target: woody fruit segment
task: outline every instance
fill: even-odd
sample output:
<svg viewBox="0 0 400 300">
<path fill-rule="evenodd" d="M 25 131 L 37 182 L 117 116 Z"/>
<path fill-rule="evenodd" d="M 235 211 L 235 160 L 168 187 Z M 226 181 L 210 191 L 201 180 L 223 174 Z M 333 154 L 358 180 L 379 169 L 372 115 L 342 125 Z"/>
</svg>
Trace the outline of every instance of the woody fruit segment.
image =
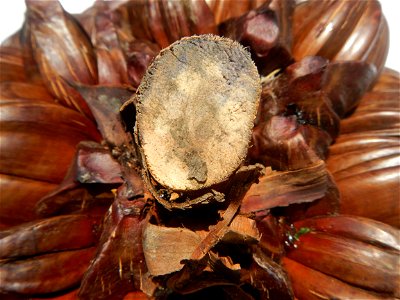
<svg viewBox="0 0 400 300">
<path fill-rule="evenodd" d="M 246 156 L 261 89 L 258 73 L 248 54 L 239 44 L 229 40 L 209 35 L 184 39 L 163 50 L 150 66 L 137 91 L 137 125 L 139 145 L 142 149 L 145 163 L 151 174 L 161 185 L 171 190 L 184 191 L 197 190 L 217 184 L 227 179 L 240 165 Z"/>
</svg>

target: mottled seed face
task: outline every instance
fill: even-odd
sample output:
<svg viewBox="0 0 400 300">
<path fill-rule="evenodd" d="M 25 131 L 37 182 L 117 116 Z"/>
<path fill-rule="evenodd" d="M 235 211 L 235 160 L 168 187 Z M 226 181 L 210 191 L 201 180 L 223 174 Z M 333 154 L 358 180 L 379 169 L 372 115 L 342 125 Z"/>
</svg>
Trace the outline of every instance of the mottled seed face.
<svg viewBox="0 0 400 300">
<path fill-rule="evenodd" d="M 260 83 L 259 76 L 248 52 L 239 44 L 228 39 L 207 35 L 182 39 L 161 52 L 149 69 L 138 90 L 137 121 L 140 143 L 148 169 L 156 180 L 164 186 L 176 190 L 196 190 L 213 185 L 226 179 L 239 167 L 246 155 L 260 94 Z"/>
</svg>

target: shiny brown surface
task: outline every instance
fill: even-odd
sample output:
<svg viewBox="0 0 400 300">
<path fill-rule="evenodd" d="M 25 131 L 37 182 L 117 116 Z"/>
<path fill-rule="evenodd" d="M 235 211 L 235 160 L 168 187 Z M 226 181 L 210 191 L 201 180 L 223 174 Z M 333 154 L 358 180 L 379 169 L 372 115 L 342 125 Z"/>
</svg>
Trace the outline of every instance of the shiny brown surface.
<svg viewBox="0 0 400 300">
<path fill-rule="evenodd" d="M 334 145 L 330 149 L 330 154 L 327 164 L 335 179 L 341 192 L 341 213 L 360 215 L 376 219 L 396 226 L 400 226 L 399 220 L 400 210 L 398 203 L 400 196 L 399 176 L 400 172 L 400 143 L 398 135 L 400 127 L 399 93 L 399 73 L 389 70 L 385 70 L 373 90 L 365 94 L 355 112 L 341 122 L 341 134 Z"/>
<path fill-rule="evenodd" d="M 293 54 L 296 59 L 309 55 L 319 55 L 332 60 L 356 60 L 365 61 L 374 64 L 379 72 L 382 71 L 389 46 L 388 41 L 388 29 L 385 18 L 382 14 L 379 2 L 375 0 L 361 1 L 323 1 L 312 0 L 308 1 L 303 1 L 295 8 L 293 32 L 294 39 Z"/>
</svg>

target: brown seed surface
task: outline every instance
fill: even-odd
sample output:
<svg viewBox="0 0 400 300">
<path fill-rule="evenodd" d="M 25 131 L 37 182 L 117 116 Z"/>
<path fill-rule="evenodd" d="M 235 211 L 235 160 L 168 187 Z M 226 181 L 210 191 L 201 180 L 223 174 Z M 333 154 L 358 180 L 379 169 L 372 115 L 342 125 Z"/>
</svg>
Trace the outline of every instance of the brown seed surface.
<svg viewBox="0 0 400 300">
<path fill-rule="evenodd" d="M 137 123 L 140 145 L 146 165 L 152 176 L 161 184 L 170 189 L 184 191 L 196 190 L 211 186 L 228 178 L 240 165 L 246 156 L 261 89 L 259 76 L 249 54 L 241 45 L 229 39 L 208 35 L 203 35 L 183 39 L 164 49 L 149 68 L 137 92 Z"/>
</svg>

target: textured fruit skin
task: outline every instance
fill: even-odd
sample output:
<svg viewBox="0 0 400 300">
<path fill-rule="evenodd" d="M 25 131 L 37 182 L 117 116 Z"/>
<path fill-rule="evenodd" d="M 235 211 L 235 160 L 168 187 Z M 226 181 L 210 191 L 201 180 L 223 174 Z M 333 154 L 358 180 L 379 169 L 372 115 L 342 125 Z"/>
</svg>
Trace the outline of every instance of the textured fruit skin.
<svg viewBox="0 0 400 300">
<path fill-rule="evenodd" d="M 31 54 L 36 63 L 41 76 L 46 86 L 54 97 L 58 98 L 63 104 L 76 110 L 90 118 L 92 117 L 91 112 L 83 98 L 71 85 L 75 83 L 94 85 L 98 83 L 98 74 L 95 54 L 91 43 L 85 32 L 80 27 L 72 16 L 65 12 L 60 4 L 55 1 L 48 3 L 27 0 L 26 31 L 25 36 L 26 42 L 32 51 Z"/>
<path fill-rule="evenodd" d="M 291 32 L 292 26 L 292 18 L 295 2 L 291 0 L 283 1 L 272 1 L 268 0 L 261 3 L 242 15 L 228 19 L 218 25 L 220 34 L 238 41 L 250 50 L 252 57 L 258 68 L 260 75 L 266 76 L 275 70 L 284 68 L 289 65 L 293 61 L 291 53 L 292 41 L 292 36 Z M 229 2 L 231 6 L 236 1 L 222 1 L 223 4 Z M 257 4 L 258 1 L 248 1 L 251 4 Z M 245 3 L 246 1 L 239 1 Z"/>
<path fill-rule="evenodd" d="M 1 174 L 0 186 L 2 193 L 2 204 L 0 208 L 1 223 L 12 225 L 35 219 L 35 205 L 43 197 L 51 191 L 55 189 L 65 176 L 75 152 L 76 145 L 83 140 L 101 141 L 101 136 L 94 123 L 76 111 L 50 101 L 48 94 L 43 92 L 43 87 L 39 85 L 32 85 L 33 91 L 38 90 L 38 94 L 25 92 L 19 89 L 17 93 L 1 88 L 0 140 L 0 169 Z M 7 82 L 12 89 L 14 85 L 19 86 L 18 82 L 12 82 Z M 15 211 L 20 211 L 16 215 Z"/>
<path fill-rule="evenodd" d="M 100 220 L 83 215 L 65 215 L 32 222 L 23 224 L 1 232 L 0 248 L 1 252 L 1 258 L 16 258 L 44 254 L 50 252 L 56 252 L 64 250 L 69 250 L 89 247 L 94 245 L 97 239 L 96 234 L 96 228 Z"/>
<path fill-rule="evenodd" d="M 399 293 L 398 285 L 400 281 L 400 277 L 397 271 L 399 267 L 400 241 L 397 230 L 389 225 L 365 218 L 341 215 L 342 216 L 317 217 L 296 222 L 295 225 L 296 229 L 307 228 L 307 233 L 301 234 L 287 252 L 284 262 L 288 269 L 289 273 L 298 289 L 303 293 L 307 293 L 304 289 L 309 286 L 308 294 L 315 287 L 315 281 L 319 276 L 322 283 L 327 279 L 326 275 L 341 281 L 331 280 L 335 284 L 327 288 L 324 293 L 331 293 L 334 288 L 340 289 L 343 284 L 343 292 L 353 293 L 368 294 L 368 292 L 359 291 L 359 287 L 373 291 L 370 296 L 376 293 L 398 297 Z M 300 280 L 304 273 L 311 275 Z M 353 288 L 347 287 L 347 285 L 353 286 Z"/>
<path fill-rule="evenodd" d="M 72 287 L 80 282 L 82 277 L 89 265 L 90 261 L 93 257 L 96 250 L 94 247 L 89 248 L 67 251 L 51 254 L 47 254 L 30 259 L 5 262 L 0 265 L 0 274 L 4 281 L 2 280 L 1 292 L 14 292 L 27 295 L 34 294 L 52 293 Z"/>
<path fill-rule="evenodd" d="M 127 4 L 126 8 L 130 16 L 130 25 L 133 35 L 137 38 L 151 41 L 157 43 L 162 49 L 176 41 L 185 36 L 206 34 L 216 32 L 215 24 L 213 15 L 209 7 L 204 0 L 172 1 L 174 0 L 150 1 L 141 0 L 139 1 L 132 1 Z"/>
<path fill-rule="evenodd" d="M 181 299 L 187 297 L 241 299 L 378 299 L 399 298 L 399 173 L 399 73 L 383 68 L 388 48 L 388 29 L 378 1 L 202 0 L 150 0 L 97 2 L 81 15 L 69 15 L 58 2 L 27 0 L 27 19 L 24 27 L 0 46 L 0 278 L 0 299 L 146 299 L 151 295 L 156 298 Z M 128 100 L 140 84 L 148 66 L 161 49 L 184 37 L 204 33 L 212 33 L 230 37 L 246 46 L 261 75 L 262 96 L 246 164 L 264 163 L 265 174 L 244 193 L 243 185 L 231 180 L 235 202 L 179 206 L 172 214 L 160 206 L 143 183 L 142 170 L 134 143 L 136 103 Z M 154 279 L 146 266 L 146 251 L 163 252 L 166 247 L 144 247 L 143 230 L 147 227 L 174 232 L 184 229 L 200 241 L 190 259 L 178 263 L 180 271 Z M 168 245 L 179 257 L 182 249 Z"/>
<path fill-rule="evenodd" d="M 283 265 L 286 269 L 292 282 L 295 295 L 300 299 L 308 299 L 317 300 L 322 298 L 320 297 L 336 297 L 339 299 L 385 299 L 378 296 L 367 292 L 363 290 L 349 285 L 341 281 L 314 270 L 292 260 L 288 258 L 283 258 Z M 307 278 L 307 281 L 302 279 Z"/>
</svg>

